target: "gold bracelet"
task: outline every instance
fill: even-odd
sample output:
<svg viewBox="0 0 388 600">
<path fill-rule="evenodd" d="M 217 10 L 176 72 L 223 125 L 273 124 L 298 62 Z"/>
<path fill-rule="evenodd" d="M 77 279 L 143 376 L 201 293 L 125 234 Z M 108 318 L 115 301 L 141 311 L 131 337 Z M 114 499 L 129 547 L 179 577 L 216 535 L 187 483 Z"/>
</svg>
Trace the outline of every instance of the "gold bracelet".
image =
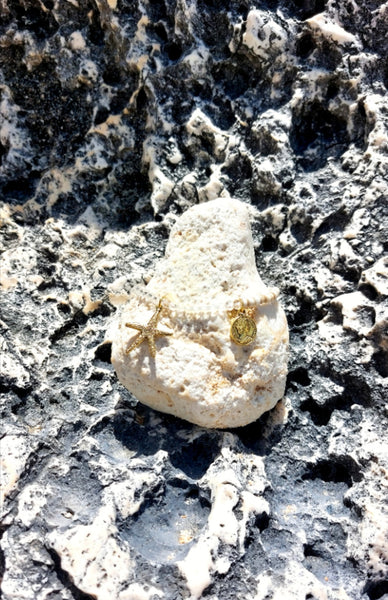
<svg viewBox="0 0 388 600">
<path fill-rule="evenodd" d="M 213 305 L 199 305 L 195 311 L 191 311 L 173 304 L 169 299 L 169 294 L 165 294 L 162 298 L 158 298 L 151 292 L 144 287 L 138 286 L 132 289 L 133 296 L 141 302 L 145 302 L 157 308 L 158 316 L 162 311 L 166 311 L 173 317 L 193 320 L 200 320 L 224 313 L 226 312 L 231 323 L 230 330 L 230 337 L 233 342 L 241 346 L 247 345 L 253 342 L 257 334 L 257 327 L 254 318 L 255 308 L 269 304 L 277 299 L 279 292 L 279 288 L 268 288 L 268 293 L 262 296 L 254 302 L 245 302 L 240 299 L 232 300 L 223 306 L 216 307 Z"/>
</svg>

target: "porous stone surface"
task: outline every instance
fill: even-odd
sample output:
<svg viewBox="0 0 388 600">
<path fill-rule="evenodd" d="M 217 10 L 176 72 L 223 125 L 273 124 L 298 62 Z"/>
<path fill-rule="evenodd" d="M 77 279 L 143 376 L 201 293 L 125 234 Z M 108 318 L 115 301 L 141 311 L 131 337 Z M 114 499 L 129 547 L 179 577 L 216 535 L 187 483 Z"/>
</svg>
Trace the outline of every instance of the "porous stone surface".
<svg viewBox="0 0 388 600">
<path fill-rule="evenodd" d="M 2 0 L 0 8 L 1 380 L 1 593 L 4 600 L 206 600 L 386 600 L 388 592 L 387 567 L 387 279 L 388 64 L 387 3 L 370 0 L 242 0 L 238 2 L 211 0 Z M 115 377 L 106 330 L 133 292 L 158 267 L 174 222 L 192 206 L 218 198 L 237 198 L 254 209 L 251 220 L 256 260 L 263 282 L 279 287 L 290 330 L 290 363 L 284 399 L 254 423 L 237 429 L 205 429 L 140 405 Z"/>
<path fill-rule="evenodd" d="M 278 290 L 268 288 L 261 279 L 257 271 L 248 211 L 245 203 L 227 198 L 221 198 L 192 207 L 178 219 L 171 231 L 164 258 L 156 267 L 156 271 L 148 285 L 135 291 L 120 317 L 110 328 L 109 339 L 112 344 L 112 363 L 122 383 L 136 398 L 155 409 L 172 414 L 201 426 L 221 428 L 244 426 L 256 420 L 283 396 L 286 382 L 288 354 L 288 328 L 286 318 L 277 298 Z M 160 298 L 162 303 L 162 310 L 157 325 L 166 324 L 171 337 L 158 339 L 155 357 L 144 342 L 137 348 L 130 348 L 142 333 L 133 329 L 129 330 L 127 324 L 135 321 L 146 324 L 151 318 Z M 254 320 L 258 332 L 251 343 L 239 345 L 234 341 L 231 327 L 237 320 Z"/>
</svg>

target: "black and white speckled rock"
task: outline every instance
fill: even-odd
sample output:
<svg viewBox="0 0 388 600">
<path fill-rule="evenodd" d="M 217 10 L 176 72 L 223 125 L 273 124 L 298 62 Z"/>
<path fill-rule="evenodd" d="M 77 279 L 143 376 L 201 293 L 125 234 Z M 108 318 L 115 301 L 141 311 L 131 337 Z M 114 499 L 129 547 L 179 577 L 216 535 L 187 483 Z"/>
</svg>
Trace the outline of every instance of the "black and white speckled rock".
<svg viewBox="0 0 388 600">
<path fill-rule="evenodd" d="M 1 592 L 4 600 L 97 600 L 272 599 L 381 600 L 388 595 L 387 452 L 383 442 L 387 426 L 386 381 L 388 373 L 387 310 L 387 205 L 388 125 L 387 5 L 369 0 L 252 1 L 178 0 L 4 0 L 0 5 L 1 376 Z M 177 215 L 197 203 L 231 195 L 257 208 L 253 229 L 257 259 L 263 279 L 280 288 L 290 327 L 291 362 L 285 401 L 251 426 L 224 432 L 205 430 L 139 406 L 115 379 L 105 332 L 118 307 L 125 303 L 133 286 L 151 275 Z"/>
</svg>

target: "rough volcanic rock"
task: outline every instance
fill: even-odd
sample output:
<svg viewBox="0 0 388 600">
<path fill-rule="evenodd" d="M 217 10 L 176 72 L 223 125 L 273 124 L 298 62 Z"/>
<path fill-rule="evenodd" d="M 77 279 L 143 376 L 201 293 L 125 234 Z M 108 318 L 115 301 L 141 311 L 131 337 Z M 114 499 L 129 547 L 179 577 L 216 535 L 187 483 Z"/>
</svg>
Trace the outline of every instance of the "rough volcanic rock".
<svg viewBox="0 0 388 600">
<path fill-rule="evenodd" d="M 102 600 L 265 599 L 380 600 L 388 596 L 387 451 L 386 447 L 388 352 L 387 323 L 388 119 L 387 4 L 370 0 L 217 1 L 213 0 L 3 0 L 0 6 L 1 380 L 1 590 L 4 600 Z M 219 197 L 235 197 L 255 208 L 253 231 L 257 261 L 263 280 L 279 287 L 290 327 L 290 369 L 285 399 L 252 425 L 229 431 L 210 431 L 142 407 L 119 384 L 111 365 L 106 330 L 134 286 L 150 278 L 177 216 L 195 204 Z"/>
</svg>

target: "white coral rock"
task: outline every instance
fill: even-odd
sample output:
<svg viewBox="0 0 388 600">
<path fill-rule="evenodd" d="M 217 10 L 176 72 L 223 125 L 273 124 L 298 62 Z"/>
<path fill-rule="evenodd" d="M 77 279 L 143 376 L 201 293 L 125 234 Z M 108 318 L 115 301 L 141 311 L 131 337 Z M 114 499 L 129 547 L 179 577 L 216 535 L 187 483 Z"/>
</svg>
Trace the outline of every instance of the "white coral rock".
<svg viewBox="0 0 388 600">
<path fill-rule="evenodd" d="M 164 260 L 160 262 L 153 277 L 144 290 L 135 289 L 112 334 L 112 362 L 121 382 L 140 401 L 153 408 L 208 428 L 225 428 L 243 426 L 253 421 L 272 408 L 284 394 L 288 354 L 288 328 L 284 312 L 277 300 L 277 289 L 266 287 L 257 272 L 247 206 L 242 202 L 224 197 L 190 208 L 176 223 L 172 229 Z M 128 354 L 126 350 L 139 332 L 124 325 L 129 322 L 148 323 L 161 298 L 163 307 L 157 327 L 172 332 L 171 336 L 155 338 L 156 354 L 153 359 L 146 341 Z M 257 337 L 248 345 L 237 345 L 230 337 L 231 320 L 230 310 L 242 307 L 248 309 L 257 326 Z"/>
</svg>

